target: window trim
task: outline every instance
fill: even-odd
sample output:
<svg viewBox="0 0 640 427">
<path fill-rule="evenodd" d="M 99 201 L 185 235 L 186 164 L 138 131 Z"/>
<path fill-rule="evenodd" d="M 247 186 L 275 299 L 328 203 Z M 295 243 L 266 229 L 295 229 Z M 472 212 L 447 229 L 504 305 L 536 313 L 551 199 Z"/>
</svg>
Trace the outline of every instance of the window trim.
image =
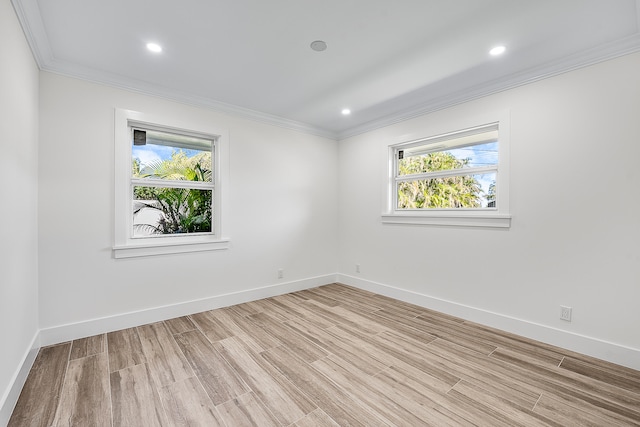
<svg viewBox="0 0 640 427">
<path fill-rule="evenodd" d="M 510 129 L 509 111 L 485 115 L 481 118 L 474 118 L 458 121 L 455 126 L 449 127 L 460 130 L 444 132 L 435 132 L 431 136 L 402 141 L 388 146 L 388 170 L 385 186 L 386 197 L 381 218 L 383 224 L 404 224 L 430 226 L 478 227 L 507 229 L 511 227 L 511 216 L 509 206 L 509 175 Z M 419 210 L 397 209 L 397 179 L 396 174 L 398 150 L 422 144 L 426 142 L 434 144 L 434 148 L 444 141 L 464 135 L 473 134 L 473 130 L 480 130 L 493 124 L 497 125 L 499 134 L 498 155 L 499 156 L 496 180 L 496 208 L 457 209 L 423 209 Z M 460 173 L 451 173 L 456 175 Z"/>
<path fill-rule="evenodd" d="M 224 189 L 228 182 L 229 165 L 228 132 L 222 129 L 185 120 L 176 120 L 144 113 L 115 108 L 114 157 L 114 237 L 113 252 L 114 258 L 122 258 L 228 249 L 230 245 L 230 239 L 223 236 L 222 226 L 227 204 Z M 129 130 L 132 126 L 191 135 L 204 135 L 215 138 L 212 150 L 213 211 L 212 233 L 195 233 L 191 235 L 176 235 L 141 237 L 133 237 L 131 216 L 133 199 L 130 190 L 133 181 L 131 171 L 132 144 Z"/>
</svg>

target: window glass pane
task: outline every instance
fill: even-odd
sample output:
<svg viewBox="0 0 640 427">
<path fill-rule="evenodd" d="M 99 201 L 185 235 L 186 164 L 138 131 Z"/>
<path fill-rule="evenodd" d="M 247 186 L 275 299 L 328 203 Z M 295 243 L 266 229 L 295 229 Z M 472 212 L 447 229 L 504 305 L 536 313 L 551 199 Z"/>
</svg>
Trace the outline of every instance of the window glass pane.
<svg viewBox="0 0 640 427">
<path fill-rule="evenodd" d="M 134 186 L 133 197 L 133 237 L 145 237 L 157 235 L 192 233 L 210 233 L 212 229 L 212 190 L 138 186 Z"/>
<path fill-rule="evenodd" d="M 458 148 L 444 149 L 440 151 L 434 151 L 428 146 L 416 147 L 405 150 L 399 150 L 399 157 L 403 157 L 398 162 L 398 175 L 405 175 L 477 167 L 494 166 L 498 165 L 498 141 L 492 141 L 479 144 Z"/>
<path fill-rule="evenodd" d="M 202 138 L 173 134 L 167 132 L 151 131 L 132 129 L 133 133 L 132 160 L 132 174 L 133 178 L 201 181 L 212 182 L 212 153 L 213 141 Z"/>
<path fill-rule="evenodd" d="M 428 209 L 439 208 L 443 209 L 456 208 L 496 208 L 495 188 L 496 172 L 483 174 L 454 176 L 430 179 L 401 182 L 397 184 L 397 209 Z"/>
</svg>

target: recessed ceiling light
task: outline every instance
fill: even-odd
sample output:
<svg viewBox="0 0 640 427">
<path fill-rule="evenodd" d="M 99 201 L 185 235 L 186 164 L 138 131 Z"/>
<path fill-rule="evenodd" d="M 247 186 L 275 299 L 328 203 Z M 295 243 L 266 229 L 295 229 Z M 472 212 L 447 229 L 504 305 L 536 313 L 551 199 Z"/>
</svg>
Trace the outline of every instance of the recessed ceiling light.
<svg viewBox="0 0 640 427">
<path fill-rule="evenodd" d="M 316 40 L 311 43 L 310 46 L 312 50 L 320 52 L 326 50 L 327 48 L 327 43 L 321 40 Z"/>
<path fill-rule="evenodd" d="M 158 44 L 154 43 L 147 43 L 146 46 L 148 50 L 155 53 L 159 53 L 162 51 L 162 47 Z"/>
<path fill-rule="evenodd" d="M 349 115 L 351 114 L 351 110 L 348 108 L 344 108 L 344 110 L 343 108 L 341 112 L 342 114 L 343 115 Z"/>
<path fill-rule="evenodd" d="M 502 45 L 492 48 L 489 52 L 491 56 L 498 56 L 502 54 L 506 51 L 506 47 Z"/>
</svg>

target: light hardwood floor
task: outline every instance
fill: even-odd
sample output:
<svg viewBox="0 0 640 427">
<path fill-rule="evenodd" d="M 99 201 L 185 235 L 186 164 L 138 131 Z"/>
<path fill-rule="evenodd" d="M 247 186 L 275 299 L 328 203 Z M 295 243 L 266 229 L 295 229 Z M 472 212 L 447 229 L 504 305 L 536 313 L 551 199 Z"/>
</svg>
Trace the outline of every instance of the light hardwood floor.
<svg viewBox="0 0 640 427">
<path fill-rule="evenodd" d="M 38 355 L 10 421 L 9 426 L 284 426 L 500 426 L 640 426 L 640 376 L 639 372 L 337 283 L 317 288 L 64 343 L 43 348 Z"/>
</svg>

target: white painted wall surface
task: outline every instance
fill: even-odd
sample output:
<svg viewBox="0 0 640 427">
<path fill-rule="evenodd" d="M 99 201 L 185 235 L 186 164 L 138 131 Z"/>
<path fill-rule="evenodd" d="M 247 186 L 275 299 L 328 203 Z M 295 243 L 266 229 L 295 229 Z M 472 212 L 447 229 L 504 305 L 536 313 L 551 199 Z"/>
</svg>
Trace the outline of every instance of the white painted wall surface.
<svg viewBox="0 0 640 427">
<path fill-rule="evenodd" d="M 37 346 L 38 318 L 37 306 L 38 248 L 37 195 L 38 148 L 38 70 L 10 2 L 1 0 L 0 5 L 0 344 L 0 426 L 6 422 L 22 385 L 20 369 L 25 362 L 30 366 L 30 352 L 33 346 Z M 15 382 L 19 383 L 17 388 L 11 388 Z"/>
<path fill-rule="evenodd" d="M 640 54 L 634 54 L 527 85 L 344 140 L 339 142 L 339 219 L 340 271 L 345 281 L 403 296 L 420 295 L 435 305 L 461 315 L 482 318 L 481 312 L 497 314 L 496 326 L 530 325 L 539 332 L 528 334 L 571 347 L 562 337 L 583 336 L 629 349 L 640 355 L 640 200 L 638 189 L 640 175 Z M 385 177 L 387 173 L 387 145 L 456 129 L 458 120 L 506 109 L 511 111 L 511 200 L 512 225 L 509 231 L 381 224 Z M 573 306 L 573 320 L 570 324 L 559 319 L 560 305 Z M 640 361 L 617 360 L 640 369 Z M 356 273 L 355 265 L 360 264 L 361 273 Z M 526 326 L 517 331 L 527 334 Z M 594 349 L 577 348 L 588 353 Z"/>
<path fill-rule="evenodd" d="M 329 275 L 334 279 L 337 265 L 337 143 L 331 140 L 225 115 L 198 108 L 48 73 L 41 72 L 40 188 L 40 317 L 43 330 L 123 314 L 210 298 L 288 282 L 295 282 Z M 223 220 L 223 236 L 231 238 L 230 250 L 115 260 L 112 255 L 114 214 L 114 111 L 115 107 L 174 118 L 180 121 L 211 123 L 230 132 L 230 181 L 224 189 L 229 199 L 228 215 Z M 284 279 L 277 279 L 277 269 L 284 269 Z M 43 342 L 56 339 L 45 332 Z"/>
<path fill-rule="evenodd" d="M 479 313 L 489 313 L 496 326 L 526 325 L 517 332 L 563 346 L 562 339 L 577 336 L 640 353 L 639 269 L 640 198 L 636 197 L 640 154 L 640 54 L 632 55 L 555 77 L 341 141 L 330 140 L 193 107 L 44 72 L 38 72 L 9 2 L 0 3 L 0 119 L 2 142 L 0 199 L 23 210 L 0 209 L 0 278 L 0 339 L 10 344 L 0 352 L 0 417 L 6 415 L 7 404 L 32 356 L 41 327 L 44 344 L 88 334 L 109 326 L 170 314 L 173 306 L 192 307 L 233 300 L 228 294 L 261 295 L 329 281 L 337 271 L 346 282 L 394 293 L 454 314 L 480 319 Z M 113 111 L 116 107 L 213 123 L 230 131 L 230 214 L 225 219 L 224 235 L 231 238 L 231 250 L 119 260 L 113 259 Z M 458 119 L 506 109 L 511 113 L 511 199 L 512 227 L 509 231 L 388 225 L 381 224 L 388 145 L 457 128 Z M 573 306 L 573 322 L 559 321 L 559 305 Z M 624 363 L 619 357 L 573 345 L 576 350 Z M 277 269 L 284 269 L 284 279 L 277 279 Z"/>
</svg>

